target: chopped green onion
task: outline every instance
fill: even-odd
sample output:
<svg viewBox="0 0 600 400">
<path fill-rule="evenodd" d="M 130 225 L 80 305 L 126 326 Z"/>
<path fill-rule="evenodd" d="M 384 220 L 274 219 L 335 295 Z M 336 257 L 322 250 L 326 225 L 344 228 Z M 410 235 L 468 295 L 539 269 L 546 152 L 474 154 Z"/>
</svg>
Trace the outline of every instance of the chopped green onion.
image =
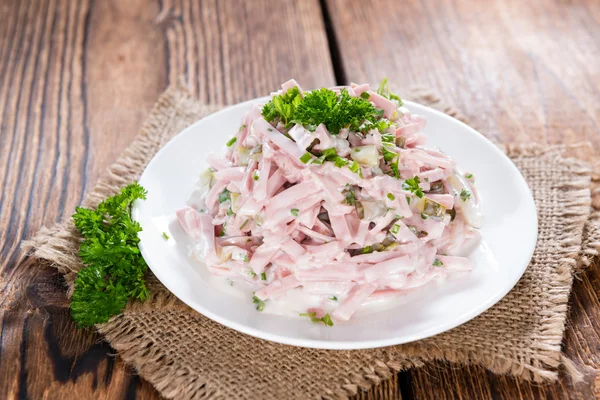
<svg viewBox="0 0 600 400">
<path fill-rule="evenodd" d="M 229 140 L 226 144 L 227 147 L 231 147 L 236 141 L 237 139 L 238 138 L 234 137 L 233 138 Z"/>
<path fill-rule="evenodd" d="M 305 164 L 306 164 L 311 160 L 312 156 L 313 155 L 308 152 L 307 152 L 300 157 L 300 161 Z"/>
<path fill-rule="evenodd" d="M 360 97 L 364 99 L 368 99 L 370 98 L 370 94 L 366 91 L 362 93 L 361 93 Z"/>
<path fill-rule="evenodd" d="M 259 173 L 256 169 L 253 174 L 253 179 L 256 181 L 260 180 L 259 179 Z"/>
<path fill-rule="evenodd" d="M 239 129 L 239 131 L 243 130 L 246 126 L 245 124 L 242 124 Z"/>
<path fill-rule="evenodd" d="M 473 178 L 473 174 L 472 173 L 469 173 L 465 174 L 465 176 L 467 179 L 471 179 Z"/>
<path fill-rule="evenodd" d="M 322 156 L 325 156 L 327 159 L 332 156 L 336 156 L 337 154 L 337 152 L 335 148 L 330 148 L 322 151 Z"/>
<path fill-rule="evenodd" d="M 360 173 L 360 168 L 359 164 L 355 161 L 354 161 L 350 164 L 349 168 L 352 172 L 356 173 Z"/>
<path fill-rule="evenodd" d="M 390 228 L 391 233 L 395 234 L 399 234 L 398 233 L 400 229 L 400 225 L 396 224 L 394 224 L 391 229 Z"/>
<path fill-rule="evenodd" d="M 249 263 L 249 258 L 247 254 L 244 256 L 244 257 L 243 261 L 247 263 L 248 261 Z"/>
<path fill-rule="evenodd" d="M 382 142 L 387 143 L 394 143 L 395 141 L 395 135 L 393 134 L 381 134 Z"/>
<path fill-rule="evenodd" d="M 392 151 L 388 150 L 386 146 L 382 146 L 382 153 L 385 161 L 388 162 L 392 161 L 398 154 Z"/>
<path fill-rule="evenodd" d="M 246 219 L 242 224 L 239 229 L 240 229 L 240 230 L 244 228 L 247 223 L 248 223 L 249 219 Z"/>
<path fill-rule="evenodd" d="M 421 217 L 424 221 L 425 220 L 428 218 L 428 215 L 423 212 L 421 212 Z"/>
<path fill-rule="evenodd" d="M 439 267 L 444 265 L 443 262 L 438 259 L 435 259 L 434 263 L 433 261 L 433 266 Z"/>
<path fill-rule="evenodd" d="M 399 163 L 400 157 L 397 157 L 395 163 L 392 161 L 393 162 L 389 165 L 390 167 L 390 168 L 394 174 L 394 176 L 396 179 L 400 179 L 399 168 Z"/>
<path fill-rule="evenodd" d="M 331 296 L 329 299 L 333 301 L 338 301 L 338 298 L 334 295 L 335 296 Z"/>
<path fill-rule="evenodd" d="M 295 208 L 293 209 L 290 210 L 290 211 L 293 216 L 298 216 L 299 212 L 299 209 Z"/>
<path fill-rule="evenodd" d="M 411 197 L 410 196 L 406 196 L 406 199 L 409 206 L 411 202 Z"/>
<path fill-rule="evenodd" d="M 248 276 L 252 277 L 252 278 L 256 276 L 256 273 L 251 269 L 250 269 L 247 274 L 248 274 Z"/>
<path fill-rule="evenodd" d="M 340 168 L 347 165 L 349 162 L 348 160 L 337 155 L 334 161 L 334 165 L 339 168 Z"/>
<path fill-rule="evenodd" d="M 389 89 L 388 80 L 389 79 L 385 78 L 380 82 L 380 84 L 376 92 L 378 94 L 387 98 L 389 95 Z"/>
<path fill-rule="evenodd" d="M 415 177 L 405 180 L 406 181 L 402 184 L 403 189 L 407 190 L 415 194 L 418 198 L 423 198 L 424 194 L 422 190 L 419 185 L 421 179 L 417 176 L 413 176 Z"/>
<path fill-rule="evenodd" d="M 261 280 L 266 281 L 267 279 L 266 274 L 267 273 L 263 272 L 261 274 Z"/>
<path fill-rule="evenodd" d="M 169 236 L 164 232 L 162 232 L 162 235 L 165 240 L 169 240 Z"/>
<path fill-rule="evenodd" d="M 395 197 L 392 193 L 388 193 L 387 196 L 389 199 L 393 201 L 394 199 L 395 201 Z"/>
<path fill-rule="evenodd" d="M 261 300 L 256 296 L 253 296 L 253 302 L 256 306 L 256 310 L 261 312 L 263 311 L 265 306 L 265 302 Z"/>
<path fill-rule="evenodd" d="M 234 213 L 231 208 L 227 210 L 226 215 L 230 216 L 234 215 Z"/>
</svg>

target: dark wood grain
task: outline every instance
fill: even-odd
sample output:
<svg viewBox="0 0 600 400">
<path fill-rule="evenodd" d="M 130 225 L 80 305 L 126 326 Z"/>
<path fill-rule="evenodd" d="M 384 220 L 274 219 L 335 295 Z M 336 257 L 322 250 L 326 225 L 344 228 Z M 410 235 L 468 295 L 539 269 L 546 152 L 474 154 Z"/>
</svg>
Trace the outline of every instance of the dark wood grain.
<svg viewBox="0 0 600 400">
<path fill-rule="evenodd" d="M 447 1 L 426 0 L 402 2 L 379 0 L 366 5 L 360 0 L 327 0 L 327 6 L 339 47 L 340 74 L 348 81 L 375 83 L 386 76 L 399 88 L 418 86 L 433 88 L 465 113 L 475 127 L 497 139 L 510 142 L 575 143 L 589 140 L 596 149 L 600 143 L 600 3 L 596 1 L 531 1 L 501 0 L 481 2 L 463 0 Z M 564 345 L 565 353 L 577 362 L 586 375 L 585 381 L 575 386 L 565 379 L 555 385 L 541 386 L 491 374 L 480 368 L 461 368 L 439 364 L 403 374 L 404 392 L 415 399 L 554 398 L 593 398 L 597 390 L 597 374 L 600 370 L 600 268 L 596 265 L 580 276 L 571 295 L 569 319 Z M 583 147 L 578 154 L 596 164 L 598 152 Z"/>
<path fill-rule="evenodd" d="M 183 77 L 201 100 L 217 103 L 234 103 L 268 93 L 279 84 L 293 76 L 309 87 L 334 85 L 334 76 L 318 1 L 259 1 L 81 0 L 4 0 L 0 5 L 0 398 L 158 398 L 157 392 L 122 363 L 106 343 L 91 330 L 77 330 L 70 318 L 61 277 L 52 268 L 45 268 L 24 257 L 18 243 L 44 225 L 50 225 L 70 215 L 89 187 L 132 139 L 158 96 L 169 84 Z"/>
</svg>

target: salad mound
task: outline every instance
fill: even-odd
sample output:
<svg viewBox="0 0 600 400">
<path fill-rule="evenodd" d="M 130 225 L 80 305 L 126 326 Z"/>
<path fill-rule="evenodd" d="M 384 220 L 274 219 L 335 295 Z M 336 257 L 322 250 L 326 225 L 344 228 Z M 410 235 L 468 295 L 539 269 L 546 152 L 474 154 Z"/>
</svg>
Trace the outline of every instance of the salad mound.
<svg viewBox="0 0 600 400">
<path fill-rule="evenodd" d="M 349 320 L 362 305 L 394 298 L 458 271 L 469 271 L 473 264 L 466 256 L 478 242 L 482 217 L 472 174 L 460 172 L 452 159 L 440 151 L 426 146 L 425 119 L 410 112 L 398 96 L 390 92 L 385 79 L 375 92 L 368 84 L 303 91 L 296 81 L 290 80 L 262 106 L 253 106 L 244 117 L 238 132 L 228 142 L 225 156 L 209 156 L 210 168 L 203 173 L 187 207 L 176 212 L 180 225 L 194 242 L 193 254 L 206 263 L 211 274 L 252 286 L 254 293 L 251 300 L 259 311 L 281 310 L 283 305 L 294 313 L 326 325 Z"/>
</svg>

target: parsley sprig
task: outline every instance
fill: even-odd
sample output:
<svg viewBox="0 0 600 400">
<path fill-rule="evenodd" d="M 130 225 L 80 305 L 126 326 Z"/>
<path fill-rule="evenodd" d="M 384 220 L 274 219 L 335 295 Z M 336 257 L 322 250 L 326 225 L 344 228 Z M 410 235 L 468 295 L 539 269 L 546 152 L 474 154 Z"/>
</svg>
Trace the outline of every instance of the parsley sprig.
<svg viewBox="0 0 600 400">
<path fill-rule="evenodd" d="M 84 239 L 80 244 L 79 256 L 84 267 L 80 270 L 75 281 L 75 290 L 70 304 L 71 314 L 80 327 L 106 322 L 111 316 L 119 314 L 124 308 L 129 299 L 147 300 L 150 294 L 145 284 L 144 275 L 148 267 L 140 252 L 138 245 L 139 241 L 138 234 L 142 229 L 139 223 L 131 219 L 130 214 L 132 203 L 138 199 L 145 199 L 147 191 L 137 183 L 132 183 L 122 189 L 120 193 L 101 202 L 96 209 L 77 207 L 72 220 Z"/>
<path fill-rule="evenodd" d="M 296 86 L 282 94 L 276 96 L 262 108 L 262 115 L 269 123 L 278 118 L 287 126 L 297 123 L 314 130 L 322 122 L 332 134 L 338 134 L 342 128 L 349 127 L 353 130 L 357 130 L 366 121 L 374 124 L 381 118 L 382 112 L 376 108 L 367 100 L 361 97 L 351 97 L 346 89 L 341 89 L 340 94 L 326 88 L 311 91 L 302 98 Z"/>
</svg>

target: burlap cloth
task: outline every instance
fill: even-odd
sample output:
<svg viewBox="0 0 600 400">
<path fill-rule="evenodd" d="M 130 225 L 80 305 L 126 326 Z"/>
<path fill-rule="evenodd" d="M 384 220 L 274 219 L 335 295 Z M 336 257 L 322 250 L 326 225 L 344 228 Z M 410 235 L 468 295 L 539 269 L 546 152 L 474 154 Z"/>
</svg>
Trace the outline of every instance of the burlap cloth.
<svg viewBox="0 0 600 400">
<path fill-rule="evenodd" d="M 539 215 L 539 237 L 533 259 L 520 281 L 506 297 L 482 315 L 459 327 L 431 338 L 410 344 L 361 351 L 331 351 L 300 348 L 273 343 L 242 334 L 214 322 L 187 307 L 166 290 L 149 271 L 147 280 L 153 298 L 145 303 L 130 303 L 124 313 L 96 327 L 124 359 L 167 398 L 240 398 L 245 399 L 346 398 L 358 395 L 362 398 L 395 398 L 397 391 L 397 372 L 432 360 L 481 365 L 496 373 L 505 373 L 536 381 L 556 380 L 561 365 L 567 365 L 572 372 L 577 369 L 561 355 L 561 344 L 574 272 L 598 253 L 600 234 L 597 213 L 591 214 L 590 168 L 582 162 L 564 157 L 565 148 L 534 145 L 520 146 L 505 146 L 506 152 L 519 168 L 533 192 Z M 86 197 L 84 204 L 93 207 L 102 199 L 117 192 L 121 187 L 137 179 L 157 150 L 182 129 L 218 108 L 197 103 L 181 85 L 169 89 L 162 95 L 141 132 Z M 47 261 L 63 273 L 71 291 L 74 278 L 81 265 L 77 255 L 79 237 L 70 219 L 63 224 L 43 229 L 25 245 L 32 256 Z M 460 118 L 460 114 L 426 91 L 416 91 L 410 98 Z"/>
</svg>

